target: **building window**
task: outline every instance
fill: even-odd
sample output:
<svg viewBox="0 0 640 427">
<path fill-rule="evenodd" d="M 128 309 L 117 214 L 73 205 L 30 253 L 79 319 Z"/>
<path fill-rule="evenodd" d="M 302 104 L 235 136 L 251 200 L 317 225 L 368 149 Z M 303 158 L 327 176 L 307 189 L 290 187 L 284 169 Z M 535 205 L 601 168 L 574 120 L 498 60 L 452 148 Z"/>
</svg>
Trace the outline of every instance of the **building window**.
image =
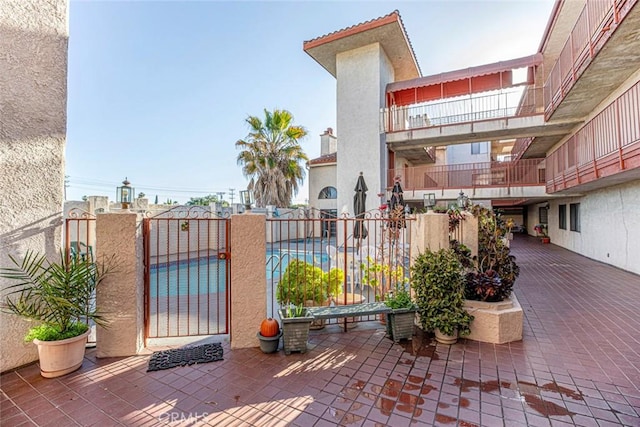
<svg viewBox="0 0 640 427">
<path fill-rule="evenodd" d="M 566 204 L 563 204 L 559 205 L 559 229 L 567 230 L 566 229 Z"/>
<path fill-rule="evenodd" d="M 488 144 L 485 142 L 473 142 L 475 143 L 471 143 L 471 154 L 486 154 L 488 151 Z"/>
<path fill-rule="evenodd" d="M 580 232 L 580 206 L 579 202 L 574 204 L 570 204 L 569 206 L 570 210 L 570 230 L 573 231 Z"/>
<path fill-rule="evenodd" d="M 539 207 L 539 223 L 542 224 L 548 224 L 548 208 L 546 207 Z"/>
<path fill-rule="evenodd" d="M 336 199 L 337 197 L 337 191 L 335 187 L 328 186 L 328 187 L 323 188 L 319 194 L 318 198 L 321 199 Z"/>
</svg>

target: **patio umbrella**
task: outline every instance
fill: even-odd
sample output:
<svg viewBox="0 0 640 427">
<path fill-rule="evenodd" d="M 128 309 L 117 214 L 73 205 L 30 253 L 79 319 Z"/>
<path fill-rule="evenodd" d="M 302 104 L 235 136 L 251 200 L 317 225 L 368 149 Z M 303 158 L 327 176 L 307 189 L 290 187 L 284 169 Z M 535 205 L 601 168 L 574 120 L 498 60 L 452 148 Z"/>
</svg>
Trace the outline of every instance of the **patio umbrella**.
<svg viewBox="0 0 640 427">
<path fill-rule="evenodd" d="M 405 226 L 404 218 L 405 214 L 404 211 L 405 207 L 405 203 L 403 197 L 403 191 L 400 182 L 399 178 L 396 178 L 392 191 L 392 195 L 390 201 L 390 220 L 391 218 L 390 226 L 393 228 L 401 228 Z"/>
<path fill-rule="evenodd" d="M 368 189 L 363 177 L 363 173 L 361 171 L 354 190 L 355 191 L 354 200 L 354 213 L 356 220 L 354 227 L 353 236 L 357 241 L 356 249 L 359 249 L 361 240 L 367 238 L 368 232 L 364 225 L 364 217 L 366 209 L 366 192 Z"/>
</svg>

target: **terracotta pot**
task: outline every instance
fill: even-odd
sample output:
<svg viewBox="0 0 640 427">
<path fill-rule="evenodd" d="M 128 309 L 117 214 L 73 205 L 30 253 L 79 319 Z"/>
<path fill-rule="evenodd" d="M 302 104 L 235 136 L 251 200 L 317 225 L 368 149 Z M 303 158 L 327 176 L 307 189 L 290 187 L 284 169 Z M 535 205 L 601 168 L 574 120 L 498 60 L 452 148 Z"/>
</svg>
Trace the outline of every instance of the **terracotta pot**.
<svg viewBox="0 0 640 427">
<path fill-rule="evenodd" d="M 545 244 L 549 244 L 550 242 L 550 238 L 548 237 L 542 237 L 541 240 L 542 243 Z"/>
<path fill-rule="evenodd" d="M 53 378 L 68 374 L 80 368 L 83 362 L 85 351 L 85 347 L 90 331 L 90 330 L 81 335 L 63 340 L 53 341 L 42 341 L 34 339 L 34 343 L 38 348 L 40 370 L 43 377 L 48 378 Z"/>
</svg>

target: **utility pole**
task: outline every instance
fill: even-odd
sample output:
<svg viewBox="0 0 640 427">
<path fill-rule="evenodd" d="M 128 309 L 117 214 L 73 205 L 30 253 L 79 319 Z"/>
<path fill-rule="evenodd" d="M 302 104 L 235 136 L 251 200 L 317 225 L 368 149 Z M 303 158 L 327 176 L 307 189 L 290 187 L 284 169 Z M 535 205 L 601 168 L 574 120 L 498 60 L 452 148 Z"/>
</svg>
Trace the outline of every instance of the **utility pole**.
<svg viewBox="0 0 640 427">
<path fill-rule="evenodd" d="M 229 192 L 231 201 L 231 205 L 233 205 L 234 197 L 235 193 L 235 189 L 233 188 L 229 188 Z"/>
<path fill-rule="evenodd" d="M 64 178 L 64 199 L 66 202 L 67 198 L 67 189 L 69 186 L 69 175 L 65 175 Z"/>
<path fill-rule="evenodd" d="M 223 202 L 223 198 L 224 194 L 227 194 L 224 192 L 218 192 L 216 193 L 218 196 L 218 200 L 221 204 Z"/>
</svg>

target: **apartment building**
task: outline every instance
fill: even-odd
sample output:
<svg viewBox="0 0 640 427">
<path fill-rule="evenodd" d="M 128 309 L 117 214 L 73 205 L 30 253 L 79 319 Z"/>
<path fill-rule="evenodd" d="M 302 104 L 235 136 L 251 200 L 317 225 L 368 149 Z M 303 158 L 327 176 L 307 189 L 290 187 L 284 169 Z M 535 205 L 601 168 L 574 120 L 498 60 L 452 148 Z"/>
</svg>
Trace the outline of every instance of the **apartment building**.
<svg viewBox="0 0 640 427">
<path fill-rule="evenodd" d="M 303 43 L 304 50 L 337 80 L 337 126 L 335 152 L 323 151 L 322 156 L 309 162 L 310 204 L 326 212 L 352 212 L 353 188 L 361 170 L 370 189 L 366 208 L 373 210 L 383 203 L 397 176 L 402 182 L 405 200 L 418 207 L 429 194 L 442 204 L 452 203 L 461 191 L 474 200 L 503 210 L 525 226 L 529 234 L 536 235 L 536 225 L 543 225 L 553 244 L 639 274 L 640 264 L 634 261 L 640 254 L 640 9 L 637 0 L 604 0 L 556 1 L 538 50 L 529 56 L 423 77 L 398 11 Z"/>
</svg>

